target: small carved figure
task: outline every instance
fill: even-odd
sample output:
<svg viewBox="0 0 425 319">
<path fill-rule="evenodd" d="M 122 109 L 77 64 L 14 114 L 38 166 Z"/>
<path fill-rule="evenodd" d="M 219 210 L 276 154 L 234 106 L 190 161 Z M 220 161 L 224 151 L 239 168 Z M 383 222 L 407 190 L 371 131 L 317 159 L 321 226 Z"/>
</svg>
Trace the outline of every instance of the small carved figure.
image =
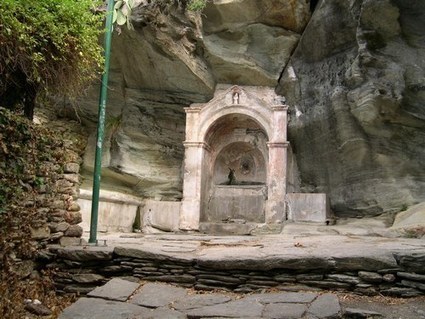
<svg viewBox="0 0 425 319">
<path fill-rule="evenodd" d="M 229 166 L 228 182 L 228 185 L 235 185 L 236 181 L 235 174 L 235 170 L 230 168 Z"/>
<path fill-rule="evenodd" d="M 239 94 L 238 92 L 234 92 L 233 95 L 233 104 L 239 104 Z"/>
</svg>

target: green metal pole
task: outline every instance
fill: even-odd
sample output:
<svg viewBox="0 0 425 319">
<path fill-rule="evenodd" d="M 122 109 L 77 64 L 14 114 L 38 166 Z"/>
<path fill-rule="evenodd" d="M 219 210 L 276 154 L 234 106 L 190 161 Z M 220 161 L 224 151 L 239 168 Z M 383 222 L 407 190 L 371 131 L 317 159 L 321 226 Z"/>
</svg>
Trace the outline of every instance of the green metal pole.
<svg viewBox="0 0 425 319">
<path fill-rule="evenodd" d="M 98 211 L 99 207 L 99 195 L 101 175 L 102 145 L 103 145 L 105 118 L 105 114 L 107 95 L 107 89 L 109 73 L 110 59 L 113 19 L 113 12 L 114 0 L 108 0 L 106 22 L 106 26 L 104 56 L 105 58 L 104 71 L 102 75 L 99 102 L 97 135 L 93 181 L 92 203 L 91 214 L 90 232 L 89 243 L 96 243 L 97 237 Z"/>
</svg>

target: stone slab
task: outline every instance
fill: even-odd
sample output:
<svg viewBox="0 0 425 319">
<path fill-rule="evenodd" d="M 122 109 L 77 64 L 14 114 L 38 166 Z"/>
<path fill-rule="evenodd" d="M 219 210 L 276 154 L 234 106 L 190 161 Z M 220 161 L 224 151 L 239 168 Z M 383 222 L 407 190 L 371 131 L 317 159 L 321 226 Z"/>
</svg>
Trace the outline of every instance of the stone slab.
<svg viewBox="0 0 425 319">
<path fill-rule="evenodd" d="M 142 226 L 144 228 L 149 226 L 163 231 L 177 231 L 179 226 L 179 218 L 181 202 L 173 201 L 162 201 L 146 200 L 143 207 L 143 221 Z"/>
<path fill-rule="evenodd" d="M 134 304 L 151 308 L 162 307 L 168 305 L 181 299 L 186 297 L 187 294 L 186 289 L 160 283 L 146 283 L 141 289 L 132 299 L 131 302 Z"/>
<path fill-rule="evenodd" d="M 112 260 L 113 247 L 66 247 L 64 248 L 52 248 L 58 257 L 75 261 L 95 261 Z"/>
<path fill-rule="evenodd" d="M 114 301 L 95 298 L 80 298 L 76 303 L 65 309 L 58 319 L 125 319 L 132 318 L 139 315 L 142 319 L 144 315 L 149 313 L 149 309 L 126 303 Z"/>
<path fill-rule="evenodd" d="M 326 194 L 322 193 L 287 193 L 286 196 L 286 200 L 288 207 L 288 219 L 297 222 L 314 222 L 321 223 L 325 224 L 332 216 L 330 212 L 329 202 Z"/>
<path fill-rule="evenodd" d="M 278 293 L 256 294 L 250 295 L 244 298 L 244 300 L 254 300 L 261 303 L 265 304 L 274 303 L 309 303 L 313 301 L 317 297 L 317 293 L 306 293 L 284 292 Z"/>
<path fill-rule="evenodd" d="M 246 300 L 236 300 L 238 301 L 233 301 L 222 304 L 207 306 L 201 308 L 193 309 L 187 312 L 188 318 L 216 317 L 237 318 L 261 318 L 262 313 L 264 306 L 259 303 Z"/>
<path fill-rule="evenodd" d="M 128 319 L 186 319 L 187 317 L 186 315 L 178 311 L 164 307 L 160 308 L 147 310 L 150 311 L 139 315 L 135 315 Z"/>
<path fill-rule="evenodd" d="M 224 295 L 214 294 L 199 294 L 187 296 L 183 299 L 181 299 L 173 303 L 173 308 L 177 310 L 186 310 L 204 307 L 205 306 L 209 306 L 218 304 L 222 304 L 230 301 L 232 299 L 229 297 Z"/>
<path fill-rule="evenodd" d="M 103 286 L 97 288 L 87 294 L 87 296 L 119 301 L 126 301 L 134 292 L 139 286 L 139 283 L 132 282 L 124 280 L 118 278 L 114 278 L 107 283 Z"/>
<path fill-rule="evenodd" d="M 337 296 L 330 294 L 324 294 L 319 296 L 318 296 L 316 300 L 311 304 L 308 310 L 308 313 L 313 315 L 319 318 L 338 318 L 341 311 L 341 307 Z"/>
<path fill-rule="evenodd" d="M 270 304 L 266 305 L 263 314 L 262 318 L 283 319 L 296 319 L 301 318 L 307 310 L 307 304 L 287 303 L 278 303 L 276 304 Z"/>
</svg>

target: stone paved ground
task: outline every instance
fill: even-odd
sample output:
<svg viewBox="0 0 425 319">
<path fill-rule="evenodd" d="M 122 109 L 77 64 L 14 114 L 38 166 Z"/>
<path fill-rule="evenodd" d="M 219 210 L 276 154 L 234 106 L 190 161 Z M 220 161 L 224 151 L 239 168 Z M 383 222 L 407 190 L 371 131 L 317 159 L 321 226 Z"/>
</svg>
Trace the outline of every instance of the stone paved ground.
<svg viewBox="0 0 425 319">
<path fill-rule="evenodd" d="M 105 285 L 96 289 L 63 311 L 59 319 L 162 319 L 173 318 L 177 319 L 194 318 L 279 318 L 283 319 L 298 318 L 314 319 L 329 318 L 364 318 L 421 319 L 425 318 L 424 298 L 394 304 L 390 302 L 368 303 L 366 299 L 346 298 L 346 296 L 320 292 L 281 292 L 276 291 L 243 295 L 223 292 L 213 292 L 203 293 L 162 283 L 144 283 L 140 284 L 116 278 L 110 281 Z M 372 310 L 375 306 L 380 312 Z M 355 308 L 359 304 L 364 306 Z"/>
<path fill-rule="evenodd" d="M 159 258 L 196 261 L 199 266 L 215 269 L 252 269 L 266 270 L 280 267 L 293 269 L 325 267 L 368 269 L 392 268 L 397 266 L 394 256 L 400 253 L 408 253 L 425 256 L 425 239 L 389 238 L 381 235 L 382 229 L 368 226 L 316 227 L 312 228 L 307 225 L 290 225 L 281 235 L 255 236 L 238 236 L 162 235 L 148 235 L 138 234 L 98 236 L 107 239 L 107 247 L 71 247 L 59 252 L 60 257 L 69 256 L 73 260 L 82 261 L 85 253 L 99 260 L 107 259 L 113 250 L 122 256 Z M 393 299 L 378 300 L 377 297 L 347 298 L 342 294 L 319 291 L 307 292 L 269 291 L 263 294 L 203 293 L 162 283 L 153 283 L 141 284 L 115 278 L 102 287 L 97 288 L 66 309 L 59 318 L 63 319 L 100 318 L 105 319 L 176 318 L 367 318 L 408 319 L 425 319 L 425 296 L 414 299 Z M 423 257 L 415 264 L 410 265 L 413 272 L 424 273 Z"/>
<path fill-rule="evenodd" d="M 116 278 L 110 281 L 104 286 L 100 287 L 89 293 L 87 298 L 81 298 L 74 304 L 65 310 L 59 319 L 71 319 L 96 318 L 109 319 L 121 318 L 125 319 L 158 318 L 288 318 L 337 318 L 342 313 L 338 297 L 332 294 L 320 294 L 309 292 L 279 292 L 263 294 L 252 294 L 247 296 L 213 293 L 195 294 L 190 290 L 162 283 L 147 283 L 140 286 L 132 282 Z"/>
</svg>

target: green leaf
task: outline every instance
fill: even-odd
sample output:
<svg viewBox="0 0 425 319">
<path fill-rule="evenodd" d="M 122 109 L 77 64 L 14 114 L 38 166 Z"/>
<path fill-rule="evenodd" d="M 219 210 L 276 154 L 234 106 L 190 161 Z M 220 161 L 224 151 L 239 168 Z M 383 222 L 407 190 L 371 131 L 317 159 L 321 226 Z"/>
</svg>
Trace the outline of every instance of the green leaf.
<svg viewBox="0 0 425 319">
<path fill-rule="evenodd" d="M 114 4 L 114 9 L 120 9 L 122 7 L 123 3 L 123 1 L 116 1 L 115 6 Z"/>
<path fill-rule="evenodd" d="M 124 15 L 122 11 L 118 10 L 117 13 L 117 24 L 120 25 L 120 26 L 125 24 L 127 20 L 126 16 Z"/>
<path fill-rule="evenodd" d="M 115 23 L 117 20 L 117 11 L 115 8 L 113 11 L 113 18 L 112 22 Z"/>
</svg>

